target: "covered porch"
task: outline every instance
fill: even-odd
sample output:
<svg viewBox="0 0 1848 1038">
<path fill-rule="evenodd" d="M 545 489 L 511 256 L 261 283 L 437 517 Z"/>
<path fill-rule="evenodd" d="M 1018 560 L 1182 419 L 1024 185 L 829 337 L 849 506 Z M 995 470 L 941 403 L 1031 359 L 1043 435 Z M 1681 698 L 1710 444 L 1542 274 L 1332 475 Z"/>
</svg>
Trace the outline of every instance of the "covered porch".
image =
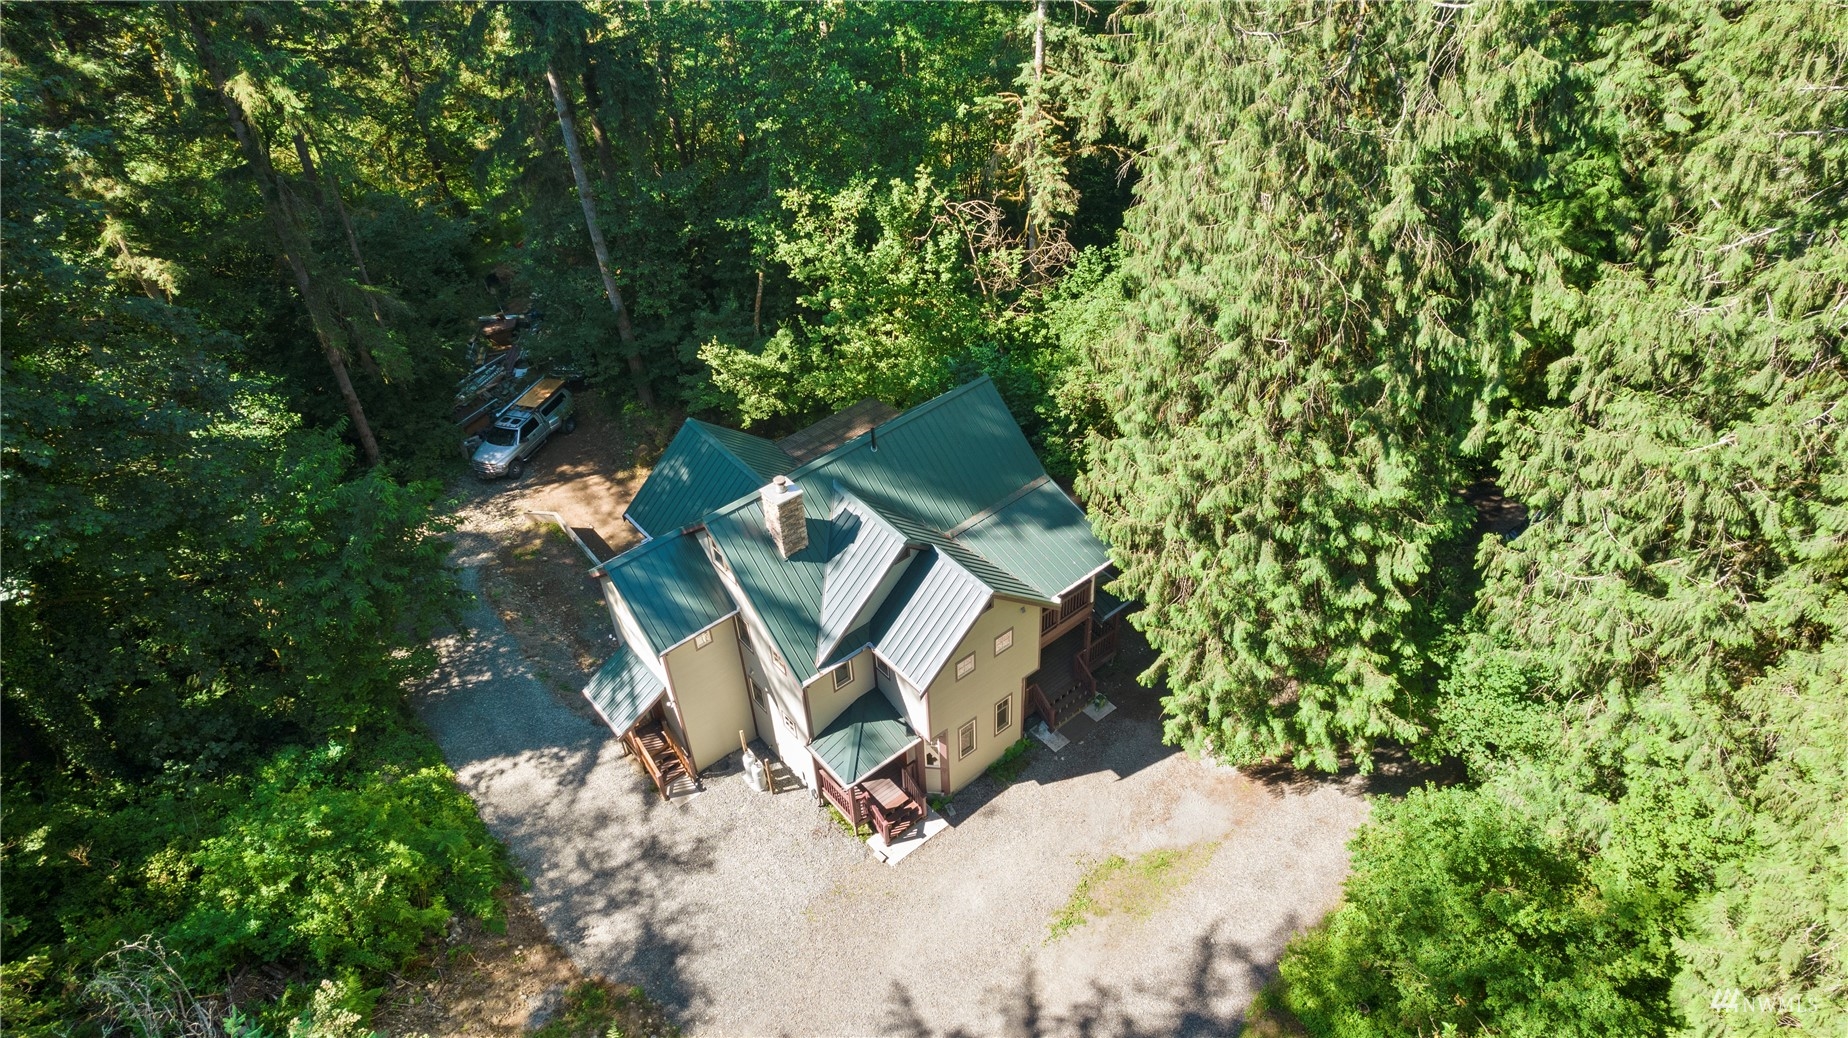
<svg viewBox="0 0 1848 1038">
<path fill-rule="evenodd" d="M 861 696 L 809 743 L 822 794 L 856 829 L 868 824 L 889 847 L 895 841 L 922 834 L 928 807 L 922 787 L 921 762 L 915 750 L 922 742 L 886 696 L 875 688 Z"/>
<path fill-rule="evenodd" d="M 702 787 L 693 763 L 668 723 L 666 686 L 654 672 L 624 644 L 601 666 L 584 690 L 584 695 L 650 778 L 664 800 L 699 791 Z"/>
</svg>

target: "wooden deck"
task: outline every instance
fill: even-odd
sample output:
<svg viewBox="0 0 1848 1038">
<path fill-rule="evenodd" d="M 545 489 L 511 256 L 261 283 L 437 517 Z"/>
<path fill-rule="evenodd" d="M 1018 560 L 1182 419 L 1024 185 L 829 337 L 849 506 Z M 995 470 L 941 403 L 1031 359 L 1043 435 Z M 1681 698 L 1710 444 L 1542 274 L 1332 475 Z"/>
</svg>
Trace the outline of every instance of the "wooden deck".
<svg viewBox="0 0 1848 1038">
<path fill-rule="evenodd" d="M 867 398 L 830 417 L 821 420 L 796 433 L 779 440 L 777 444 L 800 464 L 825 454 L 848 441 L 897 416 L 899 412 L 878 400 Z"/>
<path fill-rule="evenodd" d="M 816 772 L 823 795 L 853 826 L 857 833 L 861 825 L 870 825 L 889 845 L 921 831 L 927 812 L 927 801 L 912 767 L 908 767 L 902 758 L 887 765 L 849 789 L 844 787 L 823 767 L 817 764 Z"/>
</svg>

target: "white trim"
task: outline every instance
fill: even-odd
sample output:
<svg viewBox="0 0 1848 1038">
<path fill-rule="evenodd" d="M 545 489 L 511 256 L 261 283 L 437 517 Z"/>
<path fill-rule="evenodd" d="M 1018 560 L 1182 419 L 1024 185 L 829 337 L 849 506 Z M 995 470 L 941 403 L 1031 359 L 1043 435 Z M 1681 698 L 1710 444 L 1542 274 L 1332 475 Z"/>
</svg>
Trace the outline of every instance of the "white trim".
<svg viewBox="0 0 1848 1038">
<path fill-rule="evenodd" d="M 651 541 L 653 538 L 649 532 L 625 510 L 621 518 L 630 523 L 642 537 L 644 542 Z"/>
<path fill-rule="evenodd" d="M 1081 585 L 1089 583 L 1097 576 L 1109 568 L 1113 563 L 1107 562 L 1091 572 L 1062 591 L 1053 599 L 1053 604 L 1062 607 L 1063 603 L 1062 598 Z"/>
</svg>

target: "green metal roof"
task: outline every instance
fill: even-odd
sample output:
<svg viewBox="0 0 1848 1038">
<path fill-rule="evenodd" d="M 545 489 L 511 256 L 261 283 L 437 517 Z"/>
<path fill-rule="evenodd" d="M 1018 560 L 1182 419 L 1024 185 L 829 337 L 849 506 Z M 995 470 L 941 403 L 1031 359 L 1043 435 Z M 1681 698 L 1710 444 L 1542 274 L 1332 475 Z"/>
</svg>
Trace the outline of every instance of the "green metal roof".
<svg viewBox="0 0 1848 1038">
<path fill-rule="evenodd" d="M 971 626 L 989 604 L 992 596 L 989 588 L 946 555 L 930 551 L 915 558 L 873 618 L 871 634 L 880 655 L 916 688 L 923 690 L 940 671 Z"/>
<path fill-rule="evenodd" d="M 754 611 L 767 627 L 776 650 L 800 683 L 814 677 L 827 563 L 835 550 L 831 525 L 815 496 L 805 489 L 804 498 L 809 544 L 786 560 L 780 555 L 766 528 L 760 499 L 752 497 L 706 519 L 707 532 L 719 549 Z"/>
<path fill-rule="evenodd" d="M 600 668 L 582 692 L 617 735 L 626 734 L 636 722 L 666 691 L 661 679 L 626 645 L 622 645 Z"/>
<path fill-rule="evenodd" d="M 737 610 L 694 536 L 675 532 L 643 543 L 599 567 L 612 580 L 620 596 L 640 625 L 652 651 L 658 656 Z"/>
<path fill-rule="evenodd" d="M 1013 575 L 1024 579 L 1048 597 L 1054 597 L 1109 564 L 1108 554 L 1093 532 L 1082 510 L 1055 484 L 1048 480 L 1039 484 L 961 533 L 957 539 Z"/>
<path fill-rule="evenodd" d="M 848 495 L 844 495 L 831 523 L 835 546 L 825 571 L 816 661 L 818 666 L 835 654 L 853 628 L 863 627 L 879 603 L 873 600 L 907 546 L 905 537 L 867 506 Z"/>
<path fill-rule="evenodd" d="M 881 512 L 891 509 L 913 516 L 933 530 L 944 532 L 1003 500 L 1021 487 L 1045 475 L 1044 470 L 992 382 L 984 377 L 923 403 L 789 474 L 791 479 L 804 486 L 839 483 Z"/>
<path fill-rule="evenodd" d="M 991 593 L 1045 604 L 1108 560 L 1081 510 L 1051 483 L 992 383 L 984 377 L 918 406 L 787 474 L 803 492 L 809 544 L 789 559 L 782 558 L 766 530 L 757 491 L 789 456 L 767 441 L 689 420 L 629 510 L 646 531 L 680 529 L 701 518 L 754 612 L 764 621 L 776 651 L 803 683 L 843 653 L 874 639 L 887 659 L 902 655 L 913 683 L 927 683 L 966 628 L 965 616 Z M 620 590 L 635 610 L 659 615 L 643 622 L 663 650 L 730 611 L 724 590 L 689 537 L 670 555 L 637 566 L 636 591 Z M 927 548 L 894 583 L 893 565 L 904 544 Z M 695 586 L 691 605 L 676 598 L 675 581 Z M 917 594 L 926 600 L 906 611 Z"/>
<path fill-rule="evenodd" d="M 682 528 L 718 508 L 758 490 L 775 475 L 786 473 L 796 463 L 771 441 L 688 418 L 669 445 L 624 514 L 648 536 L 659 537 Z"/>
<path fill-rule="evenodd" d="M 813 754 L 839 781 L 848 786 L 856 785 L 919 739 L 884 693 L 875 688 L 862 695 L 831 723 L 809 744 Z"/>
</svg>

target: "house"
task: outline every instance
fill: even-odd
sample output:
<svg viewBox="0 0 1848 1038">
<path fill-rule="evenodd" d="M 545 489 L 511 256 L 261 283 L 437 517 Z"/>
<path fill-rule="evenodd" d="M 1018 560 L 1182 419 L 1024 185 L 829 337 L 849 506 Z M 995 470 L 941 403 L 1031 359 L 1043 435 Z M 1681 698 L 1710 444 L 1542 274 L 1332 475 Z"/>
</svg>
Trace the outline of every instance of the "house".
<svg viewBox="0 0 1848 1038">
<path fill-rule="evenodd" d="M 739 733 L 761 739 L 803 784 L 857 824 L 871 822 L 888 841 L 922 820 L 928 795 L 954 793 L 977 777 L 1038 718 L 1056 728 L 1096 695 L 1090 668 L 1114 650 L 1121 609 L 1095 587 L 1110 561 L 1079 506 L 1047 476 L 990 380 L 982 378 L 900 414 L 871 401 L 779 442 L 688 419 L 625 513 L 646 540 L 593 569 L 623 643 L 584 689 L 588 700 L 653 777 L 663 797 L 697 783 L 697 774 L 739 748 Z"/>
</svg>

